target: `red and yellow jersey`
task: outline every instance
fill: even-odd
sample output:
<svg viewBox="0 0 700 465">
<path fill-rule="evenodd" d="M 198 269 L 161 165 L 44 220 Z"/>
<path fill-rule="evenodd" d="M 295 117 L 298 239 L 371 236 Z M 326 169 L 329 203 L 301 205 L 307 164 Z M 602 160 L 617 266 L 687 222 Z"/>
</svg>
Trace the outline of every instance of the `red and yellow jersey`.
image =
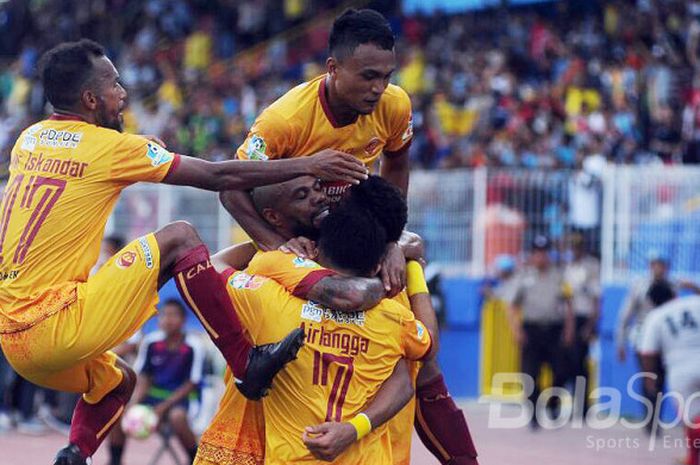
<svg viewBox="0 0 700 465">
<path fill-rule="evenodd" d="M 296 296 L 304 299 L 308 291 L 320 280 L 335 273 L 310 260 L 301 258 L 295 255 L 276 251 L 264 252 L 260 251 L 252 259 L 247 269 L 247 273 L 260 275 L 272 278 Z M 410 461 L 412 434 L 415 412 L 415 397 L 394 417 L 387 422 L 390 433 L 391 446 L 394 465 L 408 465 Z M 421 363 L 419 361 L 408 361 L 409 370 L 414 389 Z M 406 308 L 410 308 L 410 301 L 405 290 L 392 299 Z M 250 412 L 250 409 L 246 408 L 241 412 Z M 237 395 L 245 401 L 241 394 Z"/>
<path fill-rule="evenodd" d="M 371 114 L 361 115 L 351 124 L 339 126 L 331 113 L 326 100 L 326 73 L 310 81 L 298 85 L 273 103 L 260 114 L 251 128 L 245 142 L 239 147 L 237 154 L 240 159 L 261 160 L 307 156 L 325 149 L 335 149 L 355 156 L 367 166 L 371 168 L 382 152 L 397 152 L 409 143 L 413 135 L 410 99 L 404 90 L 397 86 L 390 84 L 383 94 L 376 108 Z M 326 187 L 333 198 L 343 192 L 345 186 L 333 185 Z"/>
<path fill-rule="evenodd" d="M 302 328 L 306 334 L 305 344 L 298 354 L 298 358 L 277 375 L 273 388 L 264 400 L 266 440 L 265 464 L 282 464 L 313 461 L 313 457 L 304 446 L 301 439 L 304 427 L 326 421 L 346 421 L 358 414 L 374 396 L 381 385 L 391 374 L 399 358 L 420 359 L 429 351 L 431 342 L 429 333 L 407 308 L 391 300 L 385 300 L 369 311 L 350 314 L 342 313 L 293 296 L 273 280 L 241 272 L 233 272 L 227 279 L 227 289 L 232 302 L 252 341 L 256 344 L 265 344 L 280 340 L 296 327 Z M 389 434 L 385 424 L 350 447 L 336 462 L 340 464 L 392 464 Z"/>
<path fill-rule="evenodd" d="M 0 214 L 0 333 L 21 330 L 62 309 L 77 299 L 76 286 L 87 279 L 90 270 L 97 260 L 106 221 L 122 189 L 138 181 L 160 182 L 179 160 L 177 156 L 140 136 L 126 134 L 93 125 L 78 119 L 56 116 L 28 127 L 20 136 L 11 153 L 10 176 L 4 192 Z"/>
</svg>

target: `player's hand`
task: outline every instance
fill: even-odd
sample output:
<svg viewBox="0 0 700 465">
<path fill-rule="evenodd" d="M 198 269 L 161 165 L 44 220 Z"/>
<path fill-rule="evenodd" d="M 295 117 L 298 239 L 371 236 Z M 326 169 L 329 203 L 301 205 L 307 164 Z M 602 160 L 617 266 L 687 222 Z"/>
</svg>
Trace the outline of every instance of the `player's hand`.
<svg viewBox="0 0 700 465">
<path fill-rule="evenodd" d="M 300 257 L 307 259 L 314 259 L 317 257 L 318 253 L 315 242 L 302 236 L 291 239 L 279 247 L 279 250 L 285 253 L 292 253 Z"/>
<path fill-rule="evenodd" d="M 306 427 L 303 434 L 302 439 L 307 448 L 312 454 L 317 459 L 330 462 L 334 460 L 350 446 L 356 441 L 357 435 L 355 428 L 349 423 L 345 422 L 327 422 L 318 425 Z"/>
<path fill-rule="evenodd" d="M 165 143 L 158 137 L 154 135 L 141 135 L 141 137 L 143 137 L 152 142 L 154 142 L 161 146 L 161 147 L 165 148 L 167 147 Z"/>
<path fill-rule="evenodd" d="M 308 165 L 308 170 L 312 175 L 317 177 L 324 181 L 338 181 L 352 184 L 356 184 L 368 178 L 368 170 L 360 160 L 353 156 L 336 150 L 326 149 L 306 158 Z"/>
<path fill-rule="evenodd" d="M 405 256 L 406 260 L 412 259 L 424 263 L 425 252 L 424 241 L 418 234 L 407 231 L 403 231 L 399 240 L 398 244 Z"/>
<path fill-rule="evenodd" d="M 387 251 L 381 264 L 380 275 L 388 297 L 393 297 L 403 290 L 406 285 L 406 261 L 404 255 L 399 246 L 395 243 L 390 243 L 387 247 Z"/>
</svg>

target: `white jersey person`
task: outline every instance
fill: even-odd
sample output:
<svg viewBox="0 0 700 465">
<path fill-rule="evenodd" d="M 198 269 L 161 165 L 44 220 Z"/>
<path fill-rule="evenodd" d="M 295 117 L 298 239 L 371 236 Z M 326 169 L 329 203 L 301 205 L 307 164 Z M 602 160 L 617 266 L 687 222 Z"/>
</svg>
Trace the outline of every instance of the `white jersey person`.
<svg viewBox="0 0 700 465">
<path fill-rule="evenodd" d="M 666 369 L 666 378 L 669 390 L 680 394 L 684 402 L 679 406 L 684 410 L 678 414 L 683 416 L 686 426 L 687 443 L 689 447 L 687 465 L 700 465 L 699 455 L 700 449 L 700 394 L 693 395 L 700 392 L 700 296 L 695 295 L 671 300 L 650 313 L 642 327 L 639 347 L 644 371 L 655 372 L 660 359 Z M 647 390 L 654 389 L 658 385 L 648 377 L 645 381 Z"/>
</svg>

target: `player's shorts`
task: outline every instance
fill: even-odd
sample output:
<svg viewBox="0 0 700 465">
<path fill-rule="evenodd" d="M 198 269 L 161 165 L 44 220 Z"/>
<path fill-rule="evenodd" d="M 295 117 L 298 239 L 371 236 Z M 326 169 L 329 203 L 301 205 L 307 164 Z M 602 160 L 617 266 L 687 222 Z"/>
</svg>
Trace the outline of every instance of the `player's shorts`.
<svg viewBox="0 0 700 465">
<path fill-rule="evenodd" d="M 149 234 L 130 243 L 116 254 L 85 282 L 78 285 L 77 300 L 69 306 L 26 330 L 2 335 L 0 343 L 5 354 L 12 367 L 23 377 L 36 384 L 60 391 L 83 393 L 86 402 L 95 403 L 120 384 L 123 374 L 116 365 L 117 357 L 109 350 L 128 339 L 151 317 L 156 313 L 158 279 L 160 266 L 159 250 L 154 234 Z"/>
</svg>

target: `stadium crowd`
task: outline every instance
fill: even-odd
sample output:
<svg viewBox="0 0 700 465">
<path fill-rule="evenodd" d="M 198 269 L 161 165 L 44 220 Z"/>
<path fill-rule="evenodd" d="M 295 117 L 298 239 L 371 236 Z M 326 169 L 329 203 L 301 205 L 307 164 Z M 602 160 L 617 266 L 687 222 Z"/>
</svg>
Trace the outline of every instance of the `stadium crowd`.
<svg viewBox="0 0 700 465">
<path fill-rule="evenodd" d="M 606 159 L 616 163 L 694 163 L 700 161 L 700 75 L 697 71 L 700 54 L 700 2 L 639 0 L 596 1 L 577 6 L 567 2 L 449 16 L 438 14 L 402 15 L 400 1 L 365 2 L 387 14 L 400 40 L 397 47 L 401 65 L 394 79 L 413 97 L 415 136 L 411 152 L 414 167 L 435 168 L 498 166 L 540 168 L 576 168 L 585 160 L 595 169 Z M 244 139 L 247 130 L 260 110 L 295 84 L 323 72 L 328 25 L 343 2 L 307 0 L 203 1 L 68 0 L 60 2 L 9 1 L 0 7 L 0 22 L 5 32 L 0 43 L 0 145 L 0 162 L 8 163 L 10 145 L 20 129 L 46 113 L 43 92 L 34 72 L 41 52 L 60 41 L 86 36 L 103 43 L 114 58 L 130 96 L 126 130 L 158 135 L 174 150 L 213 159 L 227 158 Z"/>
</svg>

